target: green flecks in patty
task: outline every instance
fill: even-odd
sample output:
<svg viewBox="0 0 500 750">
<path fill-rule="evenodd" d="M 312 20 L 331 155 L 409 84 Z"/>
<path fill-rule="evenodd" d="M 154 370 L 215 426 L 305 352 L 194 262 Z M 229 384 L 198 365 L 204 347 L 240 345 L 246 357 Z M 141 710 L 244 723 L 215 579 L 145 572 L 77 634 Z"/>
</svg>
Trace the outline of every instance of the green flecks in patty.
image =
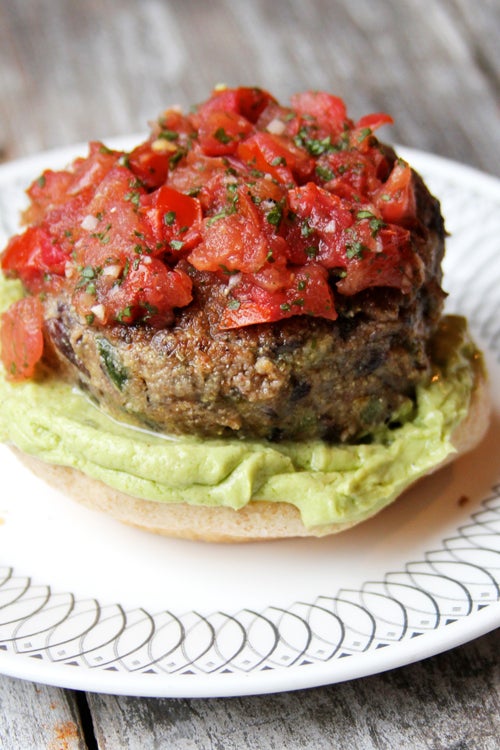
<svg viewBox="0 0 500 750">
<path fill-rule="evenodd" d="M 107 339 L 103 338 L 97 338 L 97 346 L 102 366 L 112 383 L 121 391 L 122 391 L 128 379 L 128 371 L 121 361 L 116 348 L 111 345 Z"/>
</svg>

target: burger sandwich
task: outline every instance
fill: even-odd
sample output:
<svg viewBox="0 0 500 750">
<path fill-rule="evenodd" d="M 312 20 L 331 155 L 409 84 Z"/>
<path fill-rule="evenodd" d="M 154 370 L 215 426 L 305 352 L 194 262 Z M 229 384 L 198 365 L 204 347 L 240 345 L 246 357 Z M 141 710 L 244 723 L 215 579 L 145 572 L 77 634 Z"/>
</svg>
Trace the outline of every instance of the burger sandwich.
<svg viewBox="0 0 500 750">
<path fill-rule="evenodd" d="M 88 154 L 61 171 L 47 170 L 28 188 L 29 205 L 23 215 L 24 231 L 11 238 L 1 255 L 1 312 L 0 435 L 33 471 L 84 503 L 128 523 L 171 536 L 220 541 L 237 541 L 332 534 L 361 522 L 394 501 L 409 485 L 478 444 L 489 422 L 485 367 L 461 317 L 443 315 L 442 269 L 445 231 L 439 205 L 418 174 L 374 133 L 392 118 L 376 113 L 351 121 L 342 100 L 324 92 L 299 93 L 285 107 L 263 89 L 218 87 L 206 101 L 188 113 L 169 108 L 152 126 L 148 138 L 128 152 L 91 142 Z"/>
</svg>

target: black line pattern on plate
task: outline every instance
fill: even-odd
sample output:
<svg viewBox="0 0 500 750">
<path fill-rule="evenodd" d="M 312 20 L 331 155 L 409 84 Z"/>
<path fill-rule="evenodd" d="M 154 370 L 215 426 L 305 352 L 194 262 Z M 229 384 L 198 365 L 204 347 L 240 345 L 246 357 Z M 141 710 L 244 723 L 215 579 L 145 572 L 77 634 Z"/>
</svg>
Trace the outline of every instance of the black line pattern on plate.
<svg viewBox="0 0 500 750">
<path fill-rule="evenodd" d="M 311 602 L 295 602 L 285 609 L 270 606 L 261 612 L 244 609 L 235 613 L 217 611 L 207 614 L 191 611 L 179 615 L 169 611 L 151 613 L 143 609 L 126 610 L 118 604 L 103 605 L 95 599 L 81 600 L 66 592 L 56 592 L 27 578 L 16 576 L 11 568 L 0 568 L 0 650 L 50 662 L 93 669 L 150 674 L 228 674 L 285 668 L 339 659 L 421 636 L 470 615 L 500 599 L 500 488 L 498 484 L 468 524 L 458 530 L 457 535 L 444 540 L 442 548 L 427 553 L 424 559 L 407 563 L 403 570 L 389 572 L 380 580 L 368 581 L 359 589 L 342 589 L 334 596 L 320 596 Z"/>
<path fill-rule="evenodd" d="M 121 673 L 185 675 L 230 674 L 279 669 L 335 661 L 426 635 L 470 615 L 500 599 L 500 488 L 498 484 L 467 524 L 442 542 L 442 548 L 428 552 L 422 560 L 408 562 L 402 570 L 387 572 L 381 580 L 367 581 L 358 589 L 343 589 L 332 595 L 323 595 L 310 602 L 294 602 L 286 609 L 270 606 L 259 612 L 246 609 L 233 613 L 217 611 L 209 613 L 161 611 L 154 614 L 141 608 L 127 610 L 118 604 L 104 604 L 95 599 L 79 599 L 69 592 L 58 592 L 16 573 L 11 567 L 0 567 L 0 652 L 56 664 Z M 452 223 L 453 267 L 446 271 L 447 287 L 453 291 L 448 308 L 468 317 L 473 330 L 500 362 L 500 296 L 498 292 L 498 237 L 500 233 L 499 202 L 467 190 L 436 172 L 432 174 L 432 189 L 442 197 L 444 211 Z M 0 235 L 14 231 L 13 205 L 19 205 L 19 194 L 30 179 L 24 172 L 17 179 L 0 185 Z M 474 293 L 469 293 L 472 278 Z"/>
</svg>

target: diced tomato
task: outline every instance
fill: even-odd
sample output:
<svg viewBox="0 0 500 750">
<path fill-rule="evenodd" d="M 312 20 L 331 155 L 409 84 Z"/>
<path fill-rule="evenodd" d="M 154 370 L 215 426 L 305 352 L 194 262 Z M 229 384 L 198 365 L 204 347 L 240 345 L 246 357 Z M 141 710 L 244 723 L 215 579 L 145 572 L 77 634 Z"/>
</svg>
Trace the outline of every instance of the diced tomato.
<svg viewBox="0 0 500 750">
<path fill-rule="evenodd" d="M 65 205 L 82 192 L 88 201 L 94 192 L 95 186 L 116 163 L 121 156 L 120 152 L 110 150 L 99 142 L 89 143 L 89 153 L 87 157 L 78 158 L 74 162 L 70 171 L 53 172 L 48 170 L 29 187 L 28 192 L 35 210 L 44 212 L 57 206 Z M 29 221 L 35 221 L 35 218 L 29 215 Z"/>
<path fill-rule="evenodd" d="M 110 319 L 129 324 L 139 319 L 147 321 L 154 325 L 163 325 L 170 322 L 173 308 L 186 306 L 192 299 L 192 282 L 188 275 L 180 270 L 171 270 L 159 260 L 154 258 L 145 258 L 130 267 L 123 281 L 112 288 L 104 304 L 107 313 Z"/>
<path fill-rule="evenodd" d="M 289 224 L 287 238 L 293 263 L 305 263 L 309 259 L 315 259 L 327 268 L 345 267 L 345 232 L 355 222 L 348 203 L 313 183 L 308 184 L 290 191 L 289 196 L 290 207 L 295 216 L 293 222 Z"/>
<path fill-rule="evenodd" d="M 380 229 L 379 238 L 382 249 L 378 252 L 374 252 L 362 245 L 358 253 L 349 260 L 347 275 L 338 281 L 337 288 L 342 294 L 353 295 L 368 288 L 381 286 L 400 289 L 403 293 L 408 293 L 412 288 L 421 269 L 421 261 L 411 249 L 409 241 L 410 235 L 408 231 L 396 226 Z"/>
<path fill-rule="evenodd" d="M 238 111 L 252 123 L 256 123 L 259 117 L 269 103 L 274 101 L 273 97 L 267 91 L 257 87 L 239 87 L 237 91 L 238 107 Z"/>
<path fill-rule="evenodd" d="M 151 141 L 147 141 L 134 149 L 129 155 L 128 160 L 131 170 L 146 187 L 154 189 L 164 184 L 167 178 L 169 166 L 169 160 L 172 155 L 171 151 L 163 151 L 153 149 Z"/>
<path fill-rule="evenodd" d="M 252 275 L 245 276 L 230 292 L 227 305 L 222 314 L 220 327 L 224 330 L 260 323 L 267 323 L 298 315 L 310 315 L 335 320 L 337 316 L 332 291 L 328 283 L 327 271 L 316 263 L 296 270 L 289 269 L 283 275 L 287 285 L 280 288 L 270 289 L 255 282 L 259 279 Z"/>
<path fill-rule="evenodd" d="M 158 190 L 144 197 L 141 204 L 141 213 L 145 215 L 150 225 L 152 233 L 162 251 L 166 249 L 172 251 L 176 254 L 193 248 L 201 239 L 201 227 L 202 213 L 200 203 L 197 199 L 183 194 L 176 190 L 166 186 L 161 186 Z"/>
<path fill-rule="evenodd" d="M 1 317 L 0 341 L 2 362 L 5 368 L 7 380 L 19 381 L 33 377 L 36 365 L 43 355 L 43 310 L 40 300 L 36 297 L 28 297 L 15 301 Z"/>
<path fill-rule="evenodd" d="M 123 260 L 138 253 L 150 251 L 153 241 L 150 235 L 149 225 L 139 211 L 142 198 L 145 194 L 145 189 L 129 170 L 121 166 L 114 166 L 98 185 L 93 198 L 86 208 L 89 223 L 84 219 L 79 238 L 75 246 L 76 260 L 79 266 L 103 266 L 110 257 Z"/>
<path fill-rule="evenodd" d="M 254 87 L 241 87 L 237 88 L 227 88 L 214 91 L 209 99 L 198 107 L 196 112 L 192 119 L 199 126 L 199 118 L 204 118 L 208 113 L 216 111 L 222 111 L 240 114 L 250 122 L 255 123 L 258 119 L 260 115 L 270 101 L 274 101 L 271 95 L 266 91 L 262 89 Z"/>
<path fill-rule="evenodd" d="M 372 136 L 375 130 L 384 125 L 393 123 L 393 118 L 384 113 L 374 113 L 361 117 L 350 132 L 350 143 L 351 147 L 363 153 L 369 152 L 372 148 Z"/>
<path fill-rule="evenodd" d="M 200 121 L 198 137 L 200 145 L 203 153 L 209 156 L 219 156 L 228 155 L 236 153 L 239 143 L 252 132 L 253 128 L 252 124 L 245 118 L 237 113 L 221 111 L 209 111 L 206 116 Z"/>
<path fill-rule="evenodd" d="M 314 167 L 314 162 L 306 152 L 296 146 L 293 142 L 278 135 L 264 132 L 258 132 L 241 143 L 238 148 L 238 156 L 251 167 L 257 170 L 270 175 L 275 179 L 286 185 L 296 184 L 296 180 L 302 181 L 312 174 Z"/>
<path fill-rule="evenodd" d="M 258 271 L 268 259 L 269 247 L 266 237 L 260 229 L 261 228 L 238 213 L 223 217 L 204 220 L 202 233 L 203 242 L 196 247 L 188 257 L 188 261 L 196 268 L 204 271 L 251 272 Z"/>
<path fill-rule="evenodd" d="M 46 212 L 55 205 L 68 201 L 68 190 L 74 179 L 74 175 L 66 171 L 61 171 L 55 172 L 51 170 L 47 170 L 28 187 L 27 193 L 31 200 L 31 204 L 25 213 L 25 219 L 30 222 L 37 223 L 43 219 Z"/>
<path fill-rule="evenodd" d="M 177 108 L 167 109 L 159 118 L 158 122 L 153 131 L 155 137 L 167 138 L 170 142 L 175 144 L 180 139 L 185 141 L 184 137 L 193 133 L 195 129 L 192 122 L 191 117 L 184 114 Z"/>
<path fill-rule="evenodd" d="M 374 199 L 375 203 L 380 211 L 385 221 L 396 224 L 415 217 L 416 213 L 416 200 L 413 185 L 412 169 L 405 163 L 399 160 L 395 164 L 387 180 L 379 189 Z"/>
<path fill-rule="evenodd" d="M 336 136 L 342 132 L 347 121 L 347 114 L 345 105 L 342 99 L 324 92 L 307 91 L 302 93 L 296 94 L 291 97 L 291 105 L 293 110 L 303 117 L 314 117 L 319 127 Z"/>
<path fill-rule="evenodd" d="M 89 156 L 75 160 L 70 171 L 53 172 L 47 171 L 31 185 L 27 192 L 32 202 L 24 217 L 26 221 L 35 224 L 43 222 L 50 234 L 66 252 L 70 252 L 72 244 L 76 241 L 80 222 L 88 212 L 87 207 L 95 191 L 96 186 L 115 165 L 121 153 L 108 149 L 98 142 L 89 144 Z"/>
<path fill-rule="evenodd" d="M 270 202 L 285 206 L 287 198 L 287 190 L 286 186 L 274 180 L 266 179 L 251 180 L 246 189 L 246 195 L 253 201 L 255 205 L 266 206 Z"/>
<path fill-rule="evenodd" d="M 292 286 L 295 277 L 296 269 L 286 264 L 286 257 L 280 257 L 277 262 L 268 263 L 258 271 L 248 275 L 248 280 L 250 280 L 256 285 L 268 292 L 275 292 Z"/>
<path fill-rule="evenodd" d="M 88 197 L 92 196 L 96 186 L 105 176 L 119 161 L 123 156 L 122 152 L 112 150 L 100 142 L 91 142 L 89 145 L 89 152 L 87 157 L 75 160 L 72 168 L 72 172 L 74 179 L 69 191 L 71 195 L 84 191 Z"/>
<path fill-rule="evenodd" d="M 210 184 L 214 177 L 219 178 L 225 175 L 228 168 L 228 161 L 232 157 L 210 157 L 204 154 L 199 147 L 194 147 L 186 156 L 182 163 L 170 172 L 168 179 L 168 186 L 184 194 L 196 195 L 202 204 L 203 208 L 205 208 L 203 201 L 207 193 L 204 193 L 203 188 L 208 185 L 208 196 L 210 193 Z M 210 200 L 206 200 L 206 205 L 210 205 Z"/>
<path fill-rule="evenodd" d="M 52 241 L 47 231 L 39 226 L 30 227 L 22 234 L 14 236 L 9 242 L 1 257 L 1 268 L 7 276 L 19 278 L 30 292 L 37 292 L 42 289 L 47 274 L 53 274 L 64 275 L 66 263 L 68 259 L 67 255 L 60 248 L 57 243 Z"/>
<path fill-rule="evenodd" d="M 350 201 L 358 201 L 364 196 L 368 196 L 377 191 L 381 184 L 377 174 L 377 166 L 371 158 L 356 151 L 339 151 L 323 155 L 318 161 L 315 172 L 315 178 L 324 188 L 340 197 Z"/>
</svg>

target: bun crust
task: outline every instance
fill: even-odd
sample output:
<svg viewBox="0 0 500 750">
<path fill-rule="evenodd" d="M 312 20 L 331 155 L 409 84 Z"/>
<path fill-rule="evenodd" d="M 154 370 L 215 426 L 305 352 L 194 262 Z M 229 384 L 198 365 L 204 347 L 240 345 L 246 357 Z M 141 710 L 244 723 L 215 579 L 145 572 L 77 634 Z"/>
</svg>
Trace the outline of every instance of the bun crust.
<svg viewBox="0 0 500 750">
<path fill-rule="evenodd" d="M 354 526 L 357 522 L 340 523 L 308 529 L 303 525 L 299 512 L 296 507 L 286 502 L 253 501 L 239 511 L 223 507 L 211 507 L 161 503 L 138 499 L 113 489 L 75 469 L 48 464 L 34 457 L 23 454 L 14 448 L 14 452 L 31 471 L 64 493 L 91 509 L 107 513 L 119 521 L 155 533 L 171 537 L 217 542 L 260 541 L 296 537 L 318 537 L 340 532 Z M 474 448 L 482 440 L 488 427 L 490 414 L 490 401 L 486 378 L 479 370 L 467 415 L 452 433 L 452 441 L 456 451 L 433 468 L 433 472 Z"/>
</svg>

